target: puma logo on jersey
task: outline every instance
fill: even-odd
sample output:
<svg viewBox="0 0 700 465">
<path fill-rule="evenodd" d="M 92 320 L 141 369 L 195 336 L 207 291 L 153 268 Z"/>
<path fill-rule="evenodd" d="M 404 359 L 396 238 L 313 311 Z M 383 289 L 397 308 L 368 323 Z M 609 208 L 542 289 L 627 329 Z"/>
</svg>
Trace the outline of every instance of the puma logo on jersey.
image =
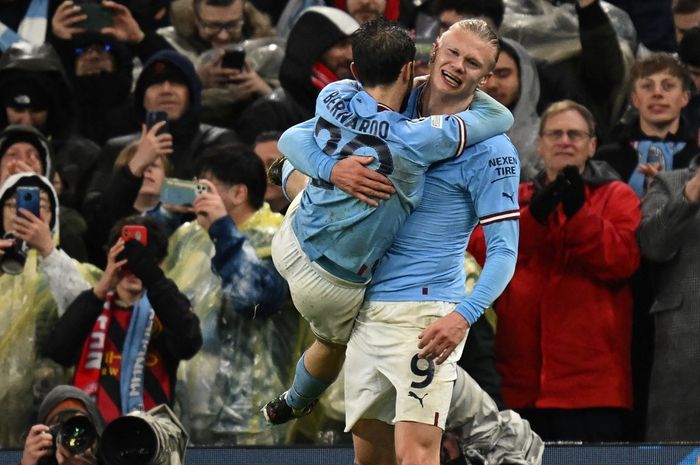
<svg viewBox="0 0 700 465">
<path fill-rule="evenodd" d="M 423 400 L 429 393 L 424 394 L 422 397 L 419 397 L 418 395 L 411 391 L 409 391 L 408 394 L 409 397 L 412 397 L 418 400 L 422 408 L 423 408 Z"/>
<path fill-rule="evenodd" d="M 514 201 L 514 193 L 509 194 L 505 192 L 502 192 L 502 196 L 508 198 L 512 203 L 516 203 Z"/>
</svg>

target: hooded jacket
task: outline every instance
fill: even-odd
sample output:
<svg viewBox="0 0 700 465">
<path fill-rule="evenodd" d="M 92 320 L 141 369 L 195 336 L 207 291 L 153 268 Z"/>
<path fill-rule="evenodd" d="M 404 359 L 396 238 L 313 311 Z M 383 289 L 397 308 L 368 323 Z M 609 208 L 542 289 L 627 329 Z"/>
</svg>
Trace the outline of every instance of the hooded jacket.
<svg viewBox="0 0 700 465">
<path fill-rule="evenodd" d="M 0 385 L 0 447 L 21 447 L 23 434 L 36 417 L 36 407 L 52 386 L 69 381 L 65 370 L 42 355 L 45 342 L 58 316 L 83 288 L 74 286 L 77 281 L 95 283 L 101 272 L 97 269 L 88 265 L 77 265 L 64 253 L 56 248 L 48 257 L 41 259 L 33 248 L 28 251 L 24 270 L 18 275 L 0 275 L 0 363 L 0 371 L 3 375 Z M 57 209 L 58 199 L 48 179 L 34 174 L 22 173 L 9 177 L 0 189 L 0 202 L 4 202 L 16 189 L 18 185 L 36 185 L 49 194 L 54 214 L 52 229 L 55 238 L 58 233 L 59 214 Z"/>
<path fill-rule="evenodd" d="M 173 166 L 173 176 L 182 179 L 190 179 L 196 175 L 194 171 L 195 160 L 206 148 L 216 145 L 237 142 L 238 138 L 234 132 L 227 129 L 199 123 L 199 116 L 201 105 L 201 83 L 192 64 L 182 55 L 172 50 L 162 50 L 151 57 L 145 64 L 134 89 L 134 101 L 137 121 L 141 123 L 145 121 L 146 111 L 144 105 L 144 94 L 148 85 L 148 79 L 156 63 L 165 62 L 174 67 L 184 76 L 189 93 L 189 104 L 183 115 L 178 120 L 168 121 L 168 129 L 173 138 L 173 153 L 168 157 Z M 113 169 L 114 162 L 121 151 L 132 142 L 140 140 L 140 132 L 110 139 L 104 147 L 97 169 L 90 184 L 89 191 L 101 192 Z"/>
<path fill-rule="evenodd" d="M 77 132 L 101 146 L 110 138 L 129 133 L 139 128 L 131 117 L 133 106 L 130 94 L 132 86 L 133 56 L 124 44 L 110 36 L 94 32 L 86 32 L 75 36 L 64 44 L 65 51 L 58 50 L 75 89 L 81 89 L 75 96 L 77 115 Z M 93 75 L 77 76 L 75 72 L 76 56 L 75 49 L 88 47 L 96 44 L 108 45 L 114 61 L 114 70 Z"/>
<path fill-rule="evenodd" d="M 82 198 L 88 176 L 99 154 L 100 148 L 94 142 L 74 134 L 75 108 L 72 89 L 60 59 L 51 45 L 32 46 L 27 44 L 16 44 L 0 57 L 0 93 L 12 83 L 18 80 L 33 83 L 49 97 L 48 119 L 45 128 L 40 128 L 52 144 L 54 151 L 54 162 L 59 168 L 65 186 L 61 198 L 65 205 L 75 207 Z M 5 127 L 8 123 L 5 110 L 0 115 L 0 126 Z"/>
<path fill-rule="evenodd" d="M 38 130 L 30 126 L 18 125 L 9 125 L 0 132 L 0 159 L 4 156 L 7 150 L 12 145 L 18 142 L 25 142 L 35 146 L 42 159 L 43 170 L 42 175 L 49 178 L 52 169 L 52 159 L 53 157 L 51 145 L 44 135 Z"/>
<path fill-rule="evenodd" d="M 237 129 L 244 141 L 251 143 L 259 133 L 271 130 L 282 131 L 313 116 L 315 107 L 315 101 L 319 91 L 311 82 L 312 68 L 325 51 L 340 41 L 350 36 L 360 25 L 345 12 L 331 7 L 312 7 L 305 10 L 290 32 L 280 71 L 280 88 L 252 104 L 240 119 Z"/>
<path fill-rule="evenodd" d="M 539 77 L 536 64 L 524 47 L 512 39 L 502 38 L 503 49 L 507 49 L 510 55 L 515 58 L 520 74 L 520 93 L 514 106 L 510 108 L 514 118 L 514 124 L 507 133 L 518 151 L 520 157 L 521 171 L 521 181 L 531 181 L 542 168 L 542 162 L 537 152 L 537 139 L 539 131 L 540 119 L 537 113 L 537 105 L 540 95 L 540 88 Z"/>
</svg>

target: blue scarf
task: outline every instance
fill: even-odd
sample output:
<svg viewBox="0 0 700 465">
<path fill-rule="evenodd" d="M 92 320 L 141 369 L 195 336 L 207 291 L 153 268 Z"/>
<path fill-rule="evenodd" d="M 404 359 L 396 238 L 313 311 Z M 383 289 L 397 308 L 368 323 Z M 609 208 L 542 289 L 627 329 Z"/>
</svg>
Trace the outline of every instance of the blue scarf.
<svg viewBox="0 0 700 465">
<path fill-rule="evenodd" d="M 46 34 L 49 0 L 32 0 L 23 19 L 20 24 L 16 32 L 0 22 L 0 51 L 4 53 L 8 49 L 16 42 L 28 42 L 36 45 L 40 45 L 44 43 Z"/>
<path fill-rule="evenodd" d="M 686 146 L 686 142 L 657 141 L 643 140 L 633 143 L 638 155 L 638 164 L 655 164 L 663 170 L 671 170 L 673 166 L 673 157 Z M 635 169 L 630 177 L 628 183 L 632 189 L 636 192 L 639 198 L 643 197 L 647 186 L 647 181 L 645 177 L 642 173 Z"/>
<path fill-rule="evenodd" d="M 143 393 L 144 387 L 144 375 L 148 345 L 150 340 L 151 330 L 154 318 L 154 312 L 148 299 L 145 293 L 134 306 L 128 329 L 126 334 L 122 356 L 120 382 L 120 397 L 123 415 L 135 410 L 144 411 Z"/>
</svg>

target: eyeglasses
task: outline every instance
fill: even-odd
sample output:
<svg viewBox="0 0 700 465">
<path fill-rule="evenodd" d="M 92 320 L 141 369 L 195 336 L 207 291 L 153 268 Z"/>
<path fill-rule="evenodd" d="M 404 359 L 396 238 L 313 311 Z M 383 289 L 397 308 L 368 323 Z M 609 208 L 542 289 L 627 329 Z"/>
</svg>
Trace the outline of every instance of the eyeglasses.
<svg viewBox="0 0 700 465">
<path fill-rule="evenodd" d="M 85 53 L 92 52 L 111 52 L 112 46 L 108 44 L 96 44 L 85 47 L 76 47 L 74 50 L 76 56 L 80 56 Z"/>
<path fill-rule="evenodd" d="M 557 129 L 553 130 L 542 131 L 542 135 L 543 137 L 552 141 L 557 141 L 561 139 L 566 135 L 570 141 L 575 142 L 580 142 L 588 138 L 593 137 L 589 133 L 579 130 L 566 130 Z"/>
<path fill-rule="evenodd" d="M 17 207 L 16 201 L 12 200 L 9 200 L 3 204 L 3 208 L 8 210 L 15 211 L 16 211 Z M 41 202 L 43 203 L 40 203 L 40 210 L 45 212 L 49 212 L 51 211 L 51 207 L 49 204 L 45 203 Z"/>
<path fill-rule="evenodd" d="M 195 8 L 195 17 L 200 26 L 210 34 L 213 35 L 217 35 L 223 30 L 230 34 L 233 34 L 241 30 L 245 22 L 243 18 L 226 22 L 212 22 L 204 21 L 199 14 Z"/>
</svg>

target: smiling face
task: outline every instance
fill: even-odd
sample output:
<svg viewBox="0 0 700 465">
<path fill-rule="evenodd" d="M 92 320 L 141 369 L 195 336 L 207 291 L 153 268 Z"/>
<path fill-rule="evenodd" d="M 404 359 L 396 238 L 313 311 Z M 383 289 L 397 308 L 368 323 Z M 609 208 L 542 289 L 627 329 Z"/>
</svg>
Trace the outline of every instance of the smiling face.
<svg viewBox="0 0 700 465">
<path fill-rule="evenodd" d="M 680 78 L 671 74 L 667 71 L 661 71 L 639 79 L 635 81 L 630 95 L 632 105 L 639 110 L 641 129 L 646 133 L 654 134 L 658 132 L 675 132 L 678 128 L 681 111 L 689 102 L 689 92 L 683 89 L 683 83 Z"/>
<path fill-rule="evenodd" d="M 148 111 L 165 111 L 168 115 L 168 120 L 173 121 L 179 119 L 185 112 L 189 103 L 189 91 L 187 86 L 179 82 L 165 80 L 165 81 L 154 83 L 147 88 L 144 94 L 144 108 Z"/>
<path fill-rule="evenodd" d="M 43 170 L 41 156 L 37 150 L 33 145 L 26 142 L 17 142 L 9 147 L 0 159 L 0 182 L 4 182 L 10 175 L 24 172 L 28 170 L 37 174 L 42 174 Z"/>
<path fill-rule="evenodd" d="M 541 132 L 538 141 L 538 151 L 543 160 L 548 180 L 553 181 L 566 166 L 572 165 L 578 167 L 579 171 L 583 171 L 586 161 L 594 155 L 596 146 L 596 139 L 585 119 L 577 110 L 569 109 L 549 115 L 543 123 Z"/>
<path fill-rule="evenodd" d="M 480 37 L 474 32 L 462 29 L 455 25 L 441 36 L 435 46 L 430 77 L 431 90 L 438 93 L 452 94 L 460 98 L 465 98 L 473 94 L 478 85 L 484 83 L 495 63 L 497 50 L 495 46 Z"/>
<path fill-rule="evenodd" d="M 244 0 L 234 0 L 231 4 L 226 6 L 210 5 L 204 1 L 200 2 L 194 13 L 195 24 L 200 38 L 215 48 L 224 46 L 231 43 L 241 42 L 244 23 Z"/>
</svg>

